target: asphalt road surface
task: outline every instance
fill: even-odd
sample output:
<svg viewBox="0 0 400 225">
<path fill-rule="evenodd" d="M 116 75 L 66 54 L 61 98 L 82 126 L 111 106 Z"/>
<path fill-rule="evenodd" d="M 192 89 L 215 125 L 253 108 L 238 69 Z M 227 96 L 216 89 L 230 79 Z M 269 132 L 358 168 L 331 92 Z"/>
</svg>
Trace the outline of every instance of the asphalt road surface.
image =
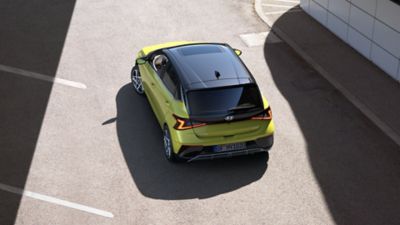
<svg viewBox="0 0 400 225">
<path fill-rule="evenodd" d="M 400 148 L 385 136 L 339 93 L 298 57 L 285 43 L 273 40 L 249 48 L 238 35 L 268 31 L 267 27 L 255 14 L 252 1 L 227 1 L 213 0 L 191 1 L 142 1 L 124 0 L 116 1 L 96 0 L 56 1 L 42 0 L 26 2 L 8 0 L 0 2 L 0 224 L 225 224 L 400 224 Z M 243 51 L 242 58 L 252 72 L 272 107 L 277 128 L 275 144 L 268 157 L 262 155 L 184 164 L 171 164 L 164 159 L 162 145 L 162 133 L 145 98 L 136 95 L 129 83 L 130 72 L 137 52 L 142 46 L 176 40 L 195 40 L 227 43 Z"/>
</svg>

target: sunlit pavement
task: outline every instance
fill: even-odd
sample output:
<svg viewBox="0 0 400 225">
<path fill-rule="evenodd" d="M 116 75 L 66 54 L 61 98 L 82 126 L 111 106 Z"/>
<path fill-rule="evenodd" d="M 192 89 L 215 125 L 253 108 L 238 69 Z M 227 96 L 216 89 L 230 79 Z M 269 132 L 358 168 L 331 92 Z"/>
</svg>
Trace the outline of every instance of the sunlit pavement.
<svg viewBox="0 0 400 225">
<path fill-rule="evenodd" d="M 12 27 L 13 17 L 0 24 L 0 48 L 6 49 L 0 55 L 0 93 L 8 98 L 1 98 L 0 147 L 0 177 L 0 224 L 108 224 L 378 224 L 384 217 L 389 224 L 396 220 L 393 213 L 398 209 L 399 171 L 400 154 L 396 145 L 380 132 L 331 86 L 297 56 L 285 43 L 275 40 L 248 47 L 239 36 L 244 34 L 266 32 L 267 28 L 254 12 L 252 1 L 130 1 L 77 1 L 67 7 L 44 1 L 35 5 L 23 7 L 14 2 L 0 9 L 0 14 L 9 15 L 21 7 L 21 14 L 38 11 L 40 16 L 30 15 L 39 22 L 32 23 L 19 19 L 17 27 L 31 35 L 23 35 Z M 243 51 L 242 59 L 256 78 L 272 107 L 277 128 L 275 144 L 268 157 L 256 156 L 174 165 L 164 159 L 162 147 L 162 134 L 145 98 L 136 95 L 129 83 L 129 75 L 137 50 L 146 45 L 176 40 L 198 40 L 227 43 Z M 51 37 L 39 32 L 44 27 L 55 32 Z M 368 221 L 361 219 L 363 214 L 369 214 Z M 39 4 L 47 4 L 50 9 L 43 9 Z M 31 31 L 36 29 L 40 35 L 35 36 Z M 47 81 L 43 76 L 57 77 Z M 384 194 L 373 193 L 374 188 Z"/>
</svg>

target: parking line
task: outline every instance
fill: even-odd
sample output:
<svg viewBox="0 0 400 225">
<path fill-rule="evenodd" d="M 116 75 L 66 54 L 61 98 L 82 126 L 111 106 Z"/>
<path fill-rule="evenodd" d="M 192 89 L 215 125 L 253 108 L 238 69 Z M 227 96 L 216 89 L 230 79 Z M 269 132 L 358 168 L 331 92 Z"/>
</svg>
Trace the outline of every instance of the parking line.
<svg viewBox="0 0 400 225">
<path fill-rule="evenodd" d="M 273 0 L 275 1 L 284 2 L 291 3 L 295 3 L 299 4 L 300 2 L 301 1 L 289 0 Z"/>
<path fill-rule="evenodd" d="M 21 75 L 23 76 L 41 80 L 60 84 L 76 88 L 85 89 L 88 87 L 85 84 L 78 82 L 68 80 L 60 78 L 51 77 L 51 76 L 38 73 L 21 69 L 4 65 L 0 64 L 0 70 L 6 72 L 12 73 L 17 75 Z"/>
<path fill-rule="evenodd" d="M 0 183 L 0 190 L 1 190 L 29 197 L 35 199 L 55 204 L 70 208 L 76 209 L 82 211 L 102 216 L 104 217 L 113 218 L 114 216 L 112 213 L 94 208 L 87 206 L 75 203 L 60 199 L 41 194 L 29 191 L 28 191 L 18 188 L 4 184 Z"/>
</svg>

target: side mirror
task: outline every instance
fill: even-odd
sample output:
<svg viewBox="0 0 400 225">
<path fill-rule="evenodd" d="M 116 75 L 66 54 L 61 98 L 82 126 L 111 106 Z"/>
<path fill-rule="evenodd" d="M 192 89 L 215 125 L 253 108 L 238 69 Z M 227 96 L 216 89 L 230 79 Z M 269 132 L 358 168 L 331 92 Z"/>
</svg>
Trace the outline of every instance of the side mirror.
<svg viewBox="0 0 400 225">
<path fill-rule="evenodd" d="M 242 51 L 238 49 L 234 49 L 234 51 L 238 57 L 239 56 L 242 54 Z"/>
<path fill-rule="evenodd" d="M 136 58 L 136 63 L 139 65 L 141 65 L 146 63 L 146 60 L 142 58 L 138 58 L 137 60 Z"/>
</svg>

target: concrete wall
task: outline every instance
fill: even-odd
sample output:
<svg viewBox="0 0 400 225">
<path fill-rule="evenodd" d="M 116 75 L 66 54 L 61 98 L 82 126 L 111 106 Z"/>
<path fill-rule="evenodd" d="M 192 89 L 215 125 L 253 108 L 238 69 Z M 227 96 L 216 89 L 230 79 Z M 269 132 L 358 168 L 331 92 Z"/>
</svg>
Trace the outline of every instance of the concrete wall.
<svg viewBox="0 0 400 225">
<path fill-rule="evenodd" d="M 388 0 L 301 0 L 300 5 L 304 10 L 363 55 L 372 61 L 386 72 L 392 77 L 400 82 L 400 5 Z"/>
</svg>

